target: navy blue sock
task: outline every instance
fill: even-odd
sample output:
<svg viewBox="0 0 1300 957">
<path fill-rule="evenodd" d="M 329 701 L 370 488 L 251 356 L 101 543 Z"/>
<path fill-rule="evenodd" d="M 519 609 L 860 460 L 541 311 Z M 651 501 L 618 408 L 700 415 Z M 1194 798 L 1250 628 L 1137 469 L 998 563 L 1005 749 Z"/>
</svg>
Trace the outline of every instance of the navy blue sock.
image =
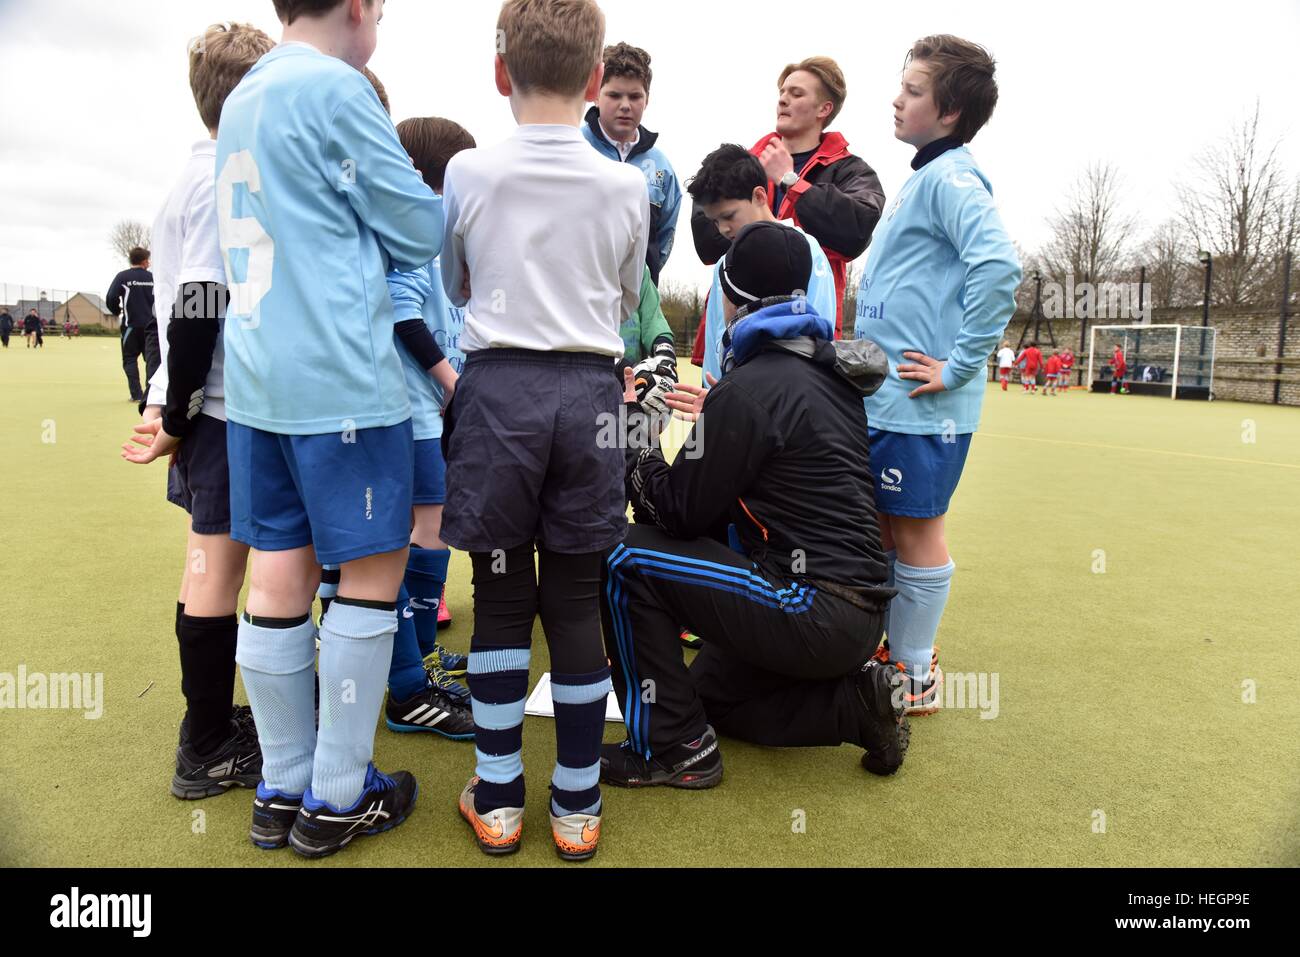
<svg viewBox="0 0 1300 957">
<path fill-rule="evenodd" d="M 600 754 L 606 711 L 606 698 L 611 689 L 610 668 L 606 666 L 593 673 L 578 675 L 552 673 L 551 688 L 555 712 L 557 761 L 551 782 L 552 812 L 558 816 L 578 813 L 599 814 L 601 803 L 599 784 Z"/>
<path fill-rule="evenodd" d="M 450 557 L 450 549 L 429 549 L 411 544 L 405 578 L 405 586 L 410 595 L 415 627 L 422 655 L 433 654 L 437 633 L 437 614 L 446 579 Z"/>
<path fill-rule="evenodd" d="M 388 688 L 393 701 L 406 701 L 425 689 L 428 683 L 428 678 L 423 666 L 423 658 L 417 636 L 412 603 L 406 587 L 399 588 L 398 603 L 397 631 L 394 637 L 388 676 Z"/>
</svg>

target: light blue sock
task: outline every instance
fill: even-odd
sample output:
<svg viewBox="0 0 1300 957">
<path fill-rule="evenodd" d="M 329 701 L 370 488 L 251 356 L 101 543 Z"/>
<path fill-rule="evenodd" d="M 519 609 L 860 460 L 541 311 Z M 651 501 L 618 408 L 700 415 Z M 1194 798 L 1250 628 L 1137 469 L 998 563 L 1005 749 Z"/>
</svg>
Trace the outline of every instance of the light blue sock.
<svg viewBox="0 0 1300 957">
<path fill-rule="evenodd" d="M 302 795 L 311 780 L 316 738 L 314 706 L 315 627 L 308 616 L 304 623 L 288 628 L 271 628 L 254 625 L 240 616 L 236 656 L 257 727 L 262 757 L 262 773 L 266 785 L 284 794 Z"/>
<path fill-rule="evenodd" d="M 351 604 L 342 596 L 333 601 L 321 625 L 320 676 L 320 720 L 311 783 L 312 795 L 338 809 L 350 808 L 361 795 L 368 765 L 372 759 L 377 719 L 382 703 L 397 625 L 397 610 L 378 609 Z"/>
<path fill-rule="evenodd" d="M 392 647 L 391 661 L 388 676 L 388 688 L 393 701 L 406 701 L 423 691 L 430 682 L 423 665 L 423 657 L 417 634 L 415 617 L 418 613 L 412 608 L 413 602 L 403 585 L 399 591 L 397 628 Z"/>
<path fill-rule="evenodd" d="M 886 576 L 885 587 L 893 589 L 896 585 L 895 565 L 897 560 L 897 549 L 891 549 L 884 552 L 886 567 Z M 886 606 L 883 618 L 883 632 L 887 639 L 889 635 L 890 621 L 890 613 L 893 603 L 892 601 Z"/>
<path fill-rule="evenodd" d="M 921 680 L 928 674 L 935 636 L 947 601 L 955 565 L 950 559 L 944 566 L 925 568 L 914 567 L 899 561 L 895 561 L 895 583 L 898 593 L 891 603 L 890 621 L 894 626 L 889 635 L 891 660 L 903 662 L 910 677 Z"/>
</svg>

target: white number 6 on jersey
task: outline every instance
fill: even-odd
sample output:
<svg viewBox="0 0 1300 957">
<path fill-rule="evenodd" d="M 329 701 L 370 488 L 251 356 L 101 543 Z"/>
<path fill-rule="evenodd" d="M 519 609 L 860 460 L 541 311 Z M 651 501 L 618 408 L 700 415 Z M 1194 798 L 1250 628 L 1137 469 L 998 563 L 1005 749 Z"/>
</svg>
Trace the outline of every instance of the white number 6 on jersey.
<svg viewBox="0 0 1300 957">
<path fill-rule="evenodd" d="M 230 295 L 228 317 L 238 319 L 241 329 L 256 329 L 260 324 L 260 301 L 271 290 L 274 257 L 274 242 L 255 217 L 233 217 L 235 184 L 244 183 L 250 193 L 260 192 L 260 172 L 250 151 L 244 150 L 229 155 L 217 181 L 217 197 L 222 256 L 229 284 Z M 231 252 L 238 249 L 248 249 L 245 279 L 239 283 L 232 280 Z"/>
</svg>

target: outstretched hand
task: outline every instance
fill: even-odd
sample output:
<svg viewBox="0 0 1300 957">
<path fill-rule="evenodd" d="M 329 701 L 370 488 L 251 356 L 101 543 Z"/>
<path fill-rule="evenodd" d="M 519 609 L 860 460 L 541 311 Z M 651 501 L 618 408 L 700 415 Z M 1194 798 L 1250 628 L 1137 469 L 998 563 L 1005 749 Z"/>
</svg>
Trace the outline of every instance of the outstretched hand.
<svg viewBox="0 0 1300 957">
<path fill-rule="evenodd" d="M 691 422 L 697 421 L 702 412 L 704 402 L 710 388 L 716 385 L 718 381 L 712 374 L 706 372 L 705 376 L 708 388 L 677 382 L 673 392 L 666 394 L 664 401 L 673 410 L 676 417 Z"/>
<path fill-rule="evenodd" d="M 122 458 L 135 464 L 147 464 L 166 455 L 170 464 L 174 464 L 175 456 L 180 444 L 180 439 L 163 431 L 161 417 L 138 423 L 134 428 L 134 434 L 130 440 L 122 445 Z"/>
</svg>

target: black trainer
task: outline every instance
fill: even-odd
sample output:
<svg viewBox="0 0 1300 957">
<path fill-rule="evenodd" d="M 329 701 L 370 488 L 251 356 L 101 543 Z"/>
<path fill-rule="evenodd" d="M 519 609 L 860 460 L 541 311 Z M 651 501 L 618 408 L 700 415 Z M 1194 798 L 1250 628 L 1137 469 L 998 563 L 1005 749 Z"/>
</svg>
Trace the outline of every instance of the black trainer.
<svg viewBox="0 0 1300 957">
<path fill-rule="evenodd" d="M 269 788 L 264 781 L 258 783 L 253 804 L 253 815 L 250 838 L 255 845 L 264 849 L 278 849 L 287 845 L 290 831 L 297 817 L 302 804 L 302 795 L 291 795 Z"/>
<path fill-rule="evenodd" d="M 385 714 L 386 723 L 389 729 L 398 732 L 433 732 L 454 740 L 472 740 L 474 736 L 474 723 L 471 708 L 465 700 L 454 696 L 432 684 L 427 684 L 424 690 L 404 701 L 395 701 L 390 693 L 386 701 Z"/>
<path fill-rule="evenodd" d="M 256 726 L 252 715 L 251 708 L 247 705 L 232 705 L 231 719 L 235 721 L 251 735 L 256 737 Z M 179 733 L 179 746 L 188 745 L 190 738 L 188 711 L 182 720 Z"/>
<path fill-rule="evenodd" d="M 250 732 L 236 720 L 231 719 L 231 736 L 210 755 L 199 755 L 187 741 L 176 750 L 176 768 L 170 788 L 172 794 L 180 799 L 195 800 L 223 793 L 232 786 L 254 788 L 261 779 L 261 754 L 256 734 Z"/>
<path fill-rule="evenodd" d="M 904 674 L 896 665 L 883 663 L 872 657 L 855 677 L 855 689 L 861 706 L 860 717 L 863 743 L 866 751 L 862 759 L 862 766 L 871 773 L 883 776 L 893 775 L 902 764 L 910 738 L 910 726 L 904 713 Z"/>
<path fill-rule="evenodd" d="M 410 772 L 400 771 L 390 776 L 378 771 L 372 762 L 368 767 L 362 794 L 350 808 L 339 810 L 315 798 L 309 788 L 303 797 L 302 806 L 289 832 L 289 843 L 296 852 L 306 857 L 317 858 L 336 853 L 358 836 L 378 834 L 400 825 L 412 811 L 418 795 L 418 784 Z"/>
<path fill-rule="evenodd" d="M 705 789 L 715 787 L 722 779 L 723 765 L 716 734 L 712 727 L 708 726 L 700 738 L 674 747 L 649 759 L 634 750 L 629 742 L 601 745 L 600 777 L 603 782 L 622 787 L 642 787 L 663 785 L 686 789 Z"/>
</svg>

